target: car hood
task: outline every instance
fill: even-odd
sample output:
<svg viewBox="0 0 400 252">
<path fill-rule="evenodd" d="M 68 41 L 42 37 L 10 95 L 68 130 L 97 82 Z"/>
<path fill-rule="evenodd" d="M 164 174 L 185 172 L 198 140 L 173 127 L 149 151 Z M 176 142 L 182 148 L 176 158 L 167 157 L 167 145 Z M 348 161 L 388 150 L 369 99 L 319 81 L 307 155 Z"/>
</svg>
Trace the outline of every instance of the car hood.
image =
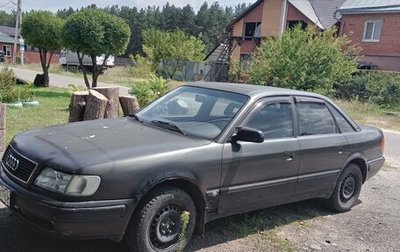
<svg viewBox="0 0 400 252">
<path fill-rule="evenodd" d="M 23 133 L 15 136 L 12 142 L 12 146 L 20 153 L 44 166 L 49 166 L 61 170 L 66 170 L 70 172 L 76 172 L 85 167 L 139 157 L 153 156 L 162 153 L 164 153 L 202 146 L 210 143 L 210 141 L 188 137 L 175 132 L 147 125 L 130 118 L 119 118 L 117 119 L 98 120 L 74 123 L 35 130 Z"/>
</svg>

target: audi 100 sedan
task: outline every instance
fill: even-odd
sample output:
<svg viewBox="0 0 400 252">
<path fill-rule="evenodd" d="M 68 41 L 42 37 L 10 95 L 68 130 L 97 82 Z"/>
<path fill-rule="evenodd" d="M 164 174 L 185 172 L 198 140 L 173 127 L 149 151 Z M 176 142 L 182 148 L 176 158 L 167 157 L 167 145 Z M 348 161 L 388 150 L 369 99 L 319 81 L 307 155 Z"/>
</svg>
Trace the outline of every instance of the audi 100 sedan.
<svg viewBox="0 0 400 252">
<path fill-rule="evenodd" d="M 312 198 L 323 198 L 334 211 L 341 212 L 348 211 L 354 206 L 359 196 L 363 183 L 377 173 L 384 163 L 383 150 L 384 140 L 382 131 L 376 128 L 358 125 L 328 98 L 312 93 L 254 85 L 198 82 L 181 86 L 152 103 L 136 114 L 125 118 L 88 121 L 30 131 L 15 136 L 6 150 L 2 159 L 0 177 L 0 198 L 9 208 L 13 214 L 37 230 L 52 236 L 74 239 L 92 239 L 105 238 L 120 242 L 124 237 L 132 251 L 173 251 L 187 244 L 193 233 L 202 233 L 206 223 L 218 218 Z M 181 217 L 185 213 L 189 220 Z"/>
</svg>

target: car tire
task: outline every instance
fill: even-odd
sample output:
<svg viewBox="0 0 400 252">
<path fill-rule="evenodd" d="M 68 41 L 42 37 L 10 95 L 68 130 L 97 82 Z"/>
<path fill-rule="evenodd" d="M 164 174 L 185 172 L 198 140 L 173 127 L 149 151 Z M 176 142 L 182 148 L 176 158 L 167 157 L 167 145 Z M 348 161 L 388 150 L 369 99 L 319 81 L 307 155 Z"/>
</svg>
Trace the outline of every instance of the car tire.
<svg viewBox="0 0 400 252">
<path fill-rule="evenodd" d="M 196 211 L 194 203 L 190 196 L 183 190 L 173 187 L 165 187 L 151 193 L 146 199 L 139 210 L 131 219 L 125 235 L 125 239 L 131 251 L 138 252 L 169 252 L 181 250 L 186 246 L 191 237 L 194 230 L 196 217 Z M 181 213 L 185 211 L 189 212 L 189 220 L 186 227 L 185 237 L 182 239 L 178 236 L 181 231 Z"/>
<path fill-rule="evenodd" d="M 349 164 L 340 176 L 337 182 L 333 193 L 328 201 L 328 206 L 333 210 L 337 212 L 345 212 L 350 210 L 356 203 L 360 194 L 362 186 L 363 180 L 362 174 L 360 169 L 357 165 L 353 164 Z"/>
</svg>

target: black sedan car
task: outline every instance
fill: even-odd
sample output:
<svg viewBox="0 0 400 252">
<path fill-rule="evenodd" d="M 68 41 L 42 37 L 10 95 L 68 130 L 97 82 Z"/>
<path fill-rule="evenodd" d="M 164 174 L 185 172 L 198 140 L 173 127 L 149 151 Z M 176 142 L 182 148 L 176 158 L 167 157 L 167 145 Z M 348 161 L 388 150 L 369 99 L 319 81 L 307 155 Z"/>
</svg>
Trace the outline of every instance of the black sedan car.
<svg viewBox="0 0 400 252">
<path fill-rule="evenodd" d="M 0 199 L 8 206 L 12 213 L 36 229 L 49 235 L 74 239 L 88 239 L 107 238 L 115 241 L 126 240 L 132 251 L 173 251 L 187 243 L 194 232 L 202 233 L 207 222 L 226 216 L 312 198 L 324 198 L 332 209 L 339 212 L 348 211 L 355 205 L 364 182 L 377 173 L 384 163 L 383 150 L 384 140 L 382 131 L 376 128 L 358 125 L 328 98 L 312 93 L 253 85 L 199 82 L 182 86 L 160 98 L 135 115 L 124 118 L 82 122 L 25 132 L 14 137 L 2 158 L 0 174 Z"/>
</svg>

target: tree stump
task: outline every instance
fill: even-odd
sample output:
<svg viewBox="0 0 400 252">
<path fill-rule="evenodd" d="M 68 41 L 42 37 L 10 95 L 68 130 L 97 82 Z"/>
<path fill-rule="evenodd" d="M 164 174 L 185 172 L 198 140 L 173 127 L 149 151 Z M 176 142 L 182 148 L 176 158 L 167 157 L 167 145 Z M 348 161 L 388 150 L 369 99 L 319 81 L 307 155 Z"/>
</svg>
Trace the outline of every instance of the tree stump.
<svg viewBox="0 0 400 252">
<path fill-rule="evenodd" d="M 106 108 L 109 102 L 107 98 L 105 96 L 98 92 L 94 90 L 90 90 L 86 102 L 85 110 L 83 118 L 84 121 L 91 120 L 99 119 L 103 119 L 105 115 Z"/>
<path fill-rule="evenodd" d="M 119 99 L 121 106 L 122 109 L 125 117 L 126 116 L 136 113 L 140 110 L 140 107 L 137 98 L 134 96 L 120 96 Z"/>
<path fill-rule="evenodd" d="M 119 88 L 117 87 L 97 87 L 92 89 L 95 90 L 105 96 L 109 101 L 108 105 L 107 105 L 105 113 L 104 118 L 114 118 L 118 117 L 119 107 L 119 103 L 118 99 L 119 95 Z"/>
<path fill-rule="evenodd" d="M 70 103 L 69 108 L 69 122 L 75 122 L 82 121 L 84 116 L 86 103 L 87 97 L 89 95 L 89 91 L 77 91 L 72 94 Z"/>
<path fill-rule="evenodd" d="M 0 153 L 2 153 L 5 149 L 5 139 L 6 131 L 5 127 L 6 123 L 6 116 L 5 105 L 0 103 Z"/>
</svg>

